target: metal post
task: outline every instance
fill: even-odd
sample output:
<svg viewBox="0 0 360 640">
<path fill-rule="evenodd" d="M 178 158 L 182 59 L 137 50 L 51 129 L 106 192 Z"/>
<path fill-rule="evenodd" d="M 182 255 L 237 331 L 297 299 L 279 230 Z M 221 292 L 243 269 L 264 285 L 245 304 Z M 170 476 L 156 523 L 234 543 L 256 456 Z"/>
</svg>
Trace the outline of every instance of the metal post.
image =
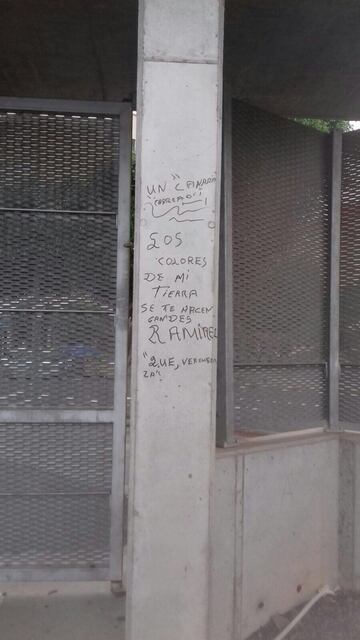
<svg viewBox="0 0 360 640">
<path fill-rule="evenodd" d="M 329 428 L 334 431 L 339 430 L 339 377 L 340 373 L 339 356 L 339 298 L 340 276 L 340 228 L 341 206 L 341 175 L 342 153 L 342 132 L 339 130 L 334 130 L 332 138 L 332 162 L 331 185 L 331 233 L 330 256 L 330 337 L 329 370 Z"/>
<path fill-rule="evenodd" d="M 217 385 L 217 447 L 227 447 L 236 444 L 234 436 L 234 407 L 233 374 L 234 370 L 233 359 L 233 276 L 232 253 L 232 102 L 231 91 L 227 86 L 224 95 L 223 142 L 222 156 L 223 160 L 222 193 L 221 205 L 219 267 L 219 312 L 218 319 L 219 327 Z"/>
<path fill-rule="evenodd" d="M 129 250 L 127 246 L 130 230 L 130 187 L 131 165 L 131 105 L 128 109 L 120 114 L 120 142 L 118 218 L 117 229 L 118 233 L 117 260 L 117 281 L 115 327 L 115 365 L 114 398 L 113 443 L 113 459 L 111 505 L 110 560 L 110 581 L 119 582 L 122 578 L 123 540 L 123 513 L 124 491 L 126 400 L 127 371 L 124 365 L 126 361 L 128 333 L 129 279 Z"/>
</svg>

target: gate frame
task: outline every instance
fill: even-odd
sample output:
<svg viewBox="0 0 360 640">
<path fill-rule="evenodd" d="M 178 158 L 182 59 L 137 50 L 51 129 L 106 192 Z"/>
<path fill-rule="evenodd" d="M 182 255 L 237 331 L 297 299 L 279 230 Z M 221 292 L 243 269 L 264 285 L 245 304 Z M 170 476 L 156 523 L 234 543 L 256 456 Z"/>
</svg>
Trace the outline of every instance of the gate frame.
<svg viewBox="0 0 360 640">
<path fill-rule="evenodd" d="M 232 97 L 230 89 L 227 85 L 224 89 L 223 120 L 222 165 L 222 181 L 220 219 L 219 264 L 219 293 L 218 316 L 219 329 L 218 348 L 217 389 L 217 407 L 216 446 L 225 448 L 234 446 L 238 443 L 234 436 L 234 354 L 233 299 L 232 229 L 232 216 L 233 212 L 232 199 Z"/>
<path fill-rule="evenodd" d="M 105 580 L 113 582 L 121 582 L 123 574 L 123 531 L 126 413 L 129 292 L 130 261 L 129 256 L 130 227 L 132 116 L 132 102 L 110 102 L 0 97 L 0 111 L 43 111 L 47 113 L 119 116 L 118 206 L 116 211 L 105 213 L 116 216 L 117 239 L 116 292 L 114 319 L 115 334 L 114 401 L 113 409 L 100 410 L 96 409 L 10 409 L 0 410 L 0 422 L 67 423 L 71 422 L 84 423 L 111 422 L 113 426 L 112 469 L 112 482 L 110 498 L 110 528 L 109 532 L 110 550 L 109 567 L 81 568 L 74 567 L 24 568 L 0 568 L 0 582 L 75 581 L 88 581 Z M 23 210 L 19 207 L 15 210 Z"/>
</svg>

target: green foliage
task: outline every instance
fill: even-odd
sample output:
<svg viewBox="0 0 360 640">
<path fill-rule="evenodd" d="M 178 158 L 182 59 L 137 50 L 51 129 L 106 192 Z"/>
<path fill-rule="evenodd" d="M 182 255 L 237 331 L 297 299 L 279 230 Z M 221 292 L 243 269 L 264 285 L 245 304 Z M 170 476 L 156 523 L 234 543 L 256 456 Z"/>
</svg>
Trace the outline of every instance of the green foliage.
<svg viewBox="0 0 360 640">
<path fill-rule="evenodd" d="M 294 120 L 299 123 L 316 129 L 324 133 L 328 133 L 336 129 L 340 129 L 345 132 L 351 130 L 351 126 L 349 121 L 339 120 L 327 120 L 307 118 L 295 118 Z"/>
</svg>

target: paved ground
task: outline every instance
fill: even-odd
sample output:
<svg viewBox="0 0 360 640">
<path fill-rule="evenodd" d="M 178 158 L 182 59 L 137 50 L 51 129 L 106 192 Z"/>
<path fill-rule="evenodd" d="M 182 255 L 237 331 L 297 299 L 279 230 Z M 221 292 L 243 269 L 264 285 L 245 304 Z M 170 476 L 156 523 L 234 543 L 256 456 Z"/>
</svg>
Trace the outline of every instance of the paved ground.
<svg viewBox="0 0 360 640">
<path fill-rule="evenodd" d="M 114 597 L 110 592 L 108 583 L 82 583 L 76 584 L 47 583 L 36 585 L 0 585 L 0 640 L 124 640 L 124 599 Z M 341 593 L 321 599 L 287 637 L 287 640 L 360 640 L 360 594 Z M 299 609 L 296 609 L 282 617 L 277 618 L 251 636 L 250 640 L 274 640 L 281 630 L 281 623 L 290 622 Z"/>
<path fill-rule="evenodd" d="M 286 638 L 286 640 L 360 640 L 360 594 L 348 593 L 341 592 L 335 596 L 328 596 L 319 601 Z M 280 628 L 272 621 L 271 623 L 251 636 L 251 640 L 274 640 L 280 632 Z M 286 615 L 289 623 L 299 609 Z M 282 622 L 280 618 L 277 622 Z"/>
<path fill-rule="evenodd" d="M 124 640 L 124 598 L 117 598 L 112 595 L 108 583 L 64 584 L 45 583 L 37 585 L 0 585 L 0 640 Z"/>
</svg>

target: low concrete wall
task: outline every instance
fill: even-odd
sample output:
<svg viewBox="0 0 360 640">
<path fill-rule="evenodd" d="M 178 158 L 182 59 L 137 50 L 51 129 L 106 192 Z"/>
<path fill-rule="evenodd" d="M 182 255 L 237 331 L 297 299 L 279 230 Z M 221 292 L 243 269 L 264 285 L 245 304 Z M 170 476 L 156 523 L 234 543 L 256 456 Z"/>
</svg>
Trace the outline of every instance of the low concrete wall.
<svg viewBox="0 0 360 640">
<path fill-rule="evenodd" d="M 360 590 L 360 432 L 346 432 L 340 436 L 340 454 L 339 515 L 339 576 L 340 586 L 345 589 Z"/>
<path fill-rule="evenodd" d="M 294 437 L 264 438 L 261 443 L 242 446 L 235 449 L 217 451 L 216 466 L 214 526 L 212 550 L 212 575 L 211 640 L 243 640 L 270 619 L 277 612 L 282 613 L 311 597 L 318 588 L 325 584 L 336 586 L 338 579 L 338 512 L 339 444 L 337 436 L 320 434 L 300 436 L 296 433 Z"/>
</svg>

